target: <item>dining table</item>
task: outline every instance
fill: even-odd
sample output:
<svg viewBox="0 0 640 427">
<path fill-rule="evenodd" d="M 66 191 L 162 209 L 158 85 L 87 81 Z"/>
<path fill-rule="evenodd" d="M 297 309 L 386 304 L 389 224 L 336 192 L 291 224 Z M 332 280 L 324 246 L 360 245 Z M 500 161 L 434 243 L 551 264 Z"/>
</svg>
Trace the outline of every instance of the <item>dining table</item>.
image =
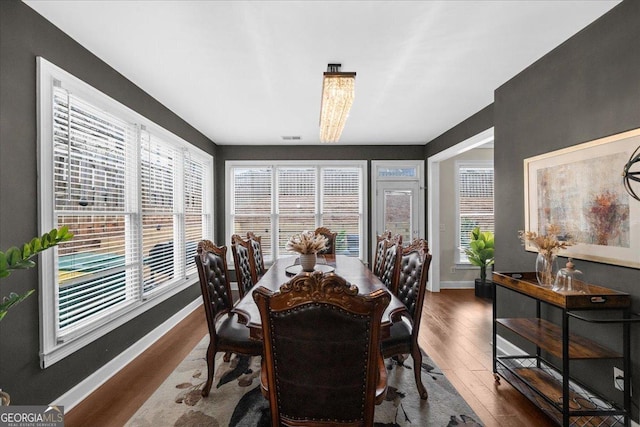
<svg viewBox="0 0 640 427">
<path fill-rule="evenodd" d="M 392 323 L 400 320 L 402 313 L 408 313 L 406 307 L 380 280 L 359 258 L 340 255 L 325 254 L 318 255 L 315 269 L 327 273 L 333 272 L 342 277 L 351 284 L 357 286 L 360 294 L 364 295 L 369 294 L 379 289 L 385 290 L 392 297 L 382 317 L 381 324 L 381 338 L 384 339 L 390 335 L 390 328 Z M 238 315 L 238 321 L 250 328 L 250 338 L 262 340 L 262 325 L 259 310 L 253 298 L 253 291 L 259 287 L 263 287 L 273 292 L 277 292 L 283 284 L 288 283 L 295 275 L 303 273 L 297 256 L 284 256 L 276 260 L 252 288 L 237 302 L 232 311 Z"/>
</svg>

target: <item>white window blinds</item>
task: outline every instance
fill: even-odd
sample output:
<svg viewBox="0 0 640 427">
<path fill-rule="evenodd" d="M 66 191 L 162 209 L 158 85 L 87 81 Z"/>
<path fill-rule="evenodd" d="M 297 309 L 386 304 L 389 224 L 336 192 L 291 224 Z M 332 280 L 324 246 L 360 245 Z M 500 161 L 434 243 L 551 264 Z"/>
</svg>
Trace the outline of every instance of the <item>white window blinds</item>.
<svg viewBox="0 0 640 427">
<path fill-rule="evenodd" d="M 195 283 L 197 276 L 193 259 L 198 241 L 204 238 L 212 239 L 213 205 L 213 158 L 43 59 L 38 57 L 39 132 L 41 229 L 46 230 L 67 225 L 75 238 L 41 255 L 41 360 L 45 367 L 145 311 L 159 302 Z"/>
<path fill-rule="evenodd" d="M 265 260 L 273 260 L 271 235 L 272 237 L 272 229 L 271 216 L 273 208 L 273 169 L 268 167 L 260 167 L 252 168 L 238 167 L 232 169 L 231 175 L 227 177 L 227 181 L 231 187 L 232 200 L 231 207 L 231 216 L 233 220 L 230 234 L 238 234 L 244 237 L 249 230 L 261 237 L 263 256 Z"/>
<path fill-rule="evenodd" d="M 336 252 L 359 255 L 360 231 L 360 225 L 362 213 L 361 207 L 362 187 L 362 177 L 360 171 L 356 168 L 322 168 L 322 224 L 330 229 L 338 232 L 336 240 Z"/>
<path fill-rule="evenodd" d="M 466 165 L 462 164 L 458 166 L 458 188 L 459 232 L 458 238 L 459 248 L 468 248 L 470 240 L 470 232 L 478 225 L 482 231 L 490 231 L 494 232 L 495 228 L 494 223 L 494 175 L 492 166 Z M 467 260 L 464 256 L 463 250 L 461 250 L 461 260 Z"/>
<path fill-rule="evenodd" d="M 363 179 L 366 168 L 364 163 L 344 165 L 338 162 L 283 162 L 273 165 L 245 162 L 231 162 L 227 164 L 228 174 L 228 192 L 231 209 L 229 226 L 231 235 L 235 233 L 245 236 L 247 231 L 251 231 L 262 238 L 262 246 L 266 262 L 270 262 L 275 257 L 288 254 L 286 244 L 291 236 L 304 230 L 312 230 L 321 225 L 328 227 L 338 233 L 337 252 L 354 256 L 361 256 L 360 244 L 363 226 Z"/>
<path fill-rule="evenodd" d="M 81 322 L 88 322 L 102 313 L 126 305 L 134 296 L 134 285 L 137 274 L 133 258 L 128 264 L 125 256 L 127 246 L 135 246 L 135 236 L 125 230 L 131 221 L 131 214 L 127 207 L 125 187 L 128 168 L 135 168 L 135 164 L 126 161 L 127 157 L 135 155 L 136 131 L 134 126 L 94 107 L 89 103 L 56 85 L 53 90 L 53 132 L 55 204 L 58 226 L 67 225 L 74 233 L 74 239 L 62 245 L 58 252 L 58 328 L 60 336 Z"/>
<path fill-rule="evenodd" d="M 314 230 L 316 222 L 317 202 L 317 185 L 316 181 L 317 173 L 316 168 L 277 168 L 277 189 L 278 235 L 278 248 L 280 253 L 286 253 L 285 247 L 291 236 L 304 230 Z"/>
</svg>

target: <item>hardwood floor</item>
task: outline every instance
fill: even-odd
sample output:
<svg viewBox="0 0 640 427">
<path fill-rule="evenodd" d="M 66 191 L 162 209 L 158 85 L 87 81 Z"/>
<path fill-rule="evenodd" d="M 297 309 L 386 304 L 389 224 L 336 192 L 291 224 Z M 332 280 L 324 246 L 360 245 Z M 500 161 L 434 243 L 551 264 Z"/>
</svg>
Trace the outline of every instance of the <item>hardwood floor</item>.
<svg viewBox="0 0 640 427">
<path fill-rule="evenodd" d="M 525 426 L 548 427 L 557 425 L 519 392 L 502 379 L 499 385 L 495 383 L 492 368 L 492 302 L 474 296 L 474 290 L 444 290 L 438 293 L 428 293 L 424 304 L 419 341 L 421 347 L 432 359 L 480 418 L 482 424 L 487 427 L 520 427 Z"/>
<path fill-rule="evenodd" d="M 420 344 L 480 418 L 480 422 L 486 427 L 507 426 L 531 426 L 540 427 L 555 426 L 553 422 L 504 380 L 498 386 L 494 380 L 492 370 L 492 355 L 491 302 L 474 297 L 474 290 L 444 290 L 439 293 L 427 293 L 420 330 Z M 65 415 L 65 426 L 118 427 L 127 421 L 207 332 L 204 313 L 198 309 L 125 368 Z"/>
</svg>

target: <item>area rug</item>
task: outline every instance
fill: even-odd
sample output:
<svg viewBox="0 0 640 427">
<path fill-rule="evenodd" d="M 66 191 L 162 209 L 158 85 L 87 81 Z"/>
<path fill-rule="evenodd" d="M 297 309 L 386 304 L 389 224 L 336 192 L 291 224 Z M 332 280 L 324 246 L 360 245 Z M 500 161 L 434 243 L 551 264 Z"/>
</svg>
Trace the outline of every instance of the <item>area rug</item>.
<svg viewBox="0 0 640 427">
<path fill-rule="evenodd" d="M 214 380 L 210 395 L 204 399 L 200 394 L 206 380 L 207 370 L 205 358 L 209 337 L 205 336 L 201 341 L 127 423 L 126 427 L 151 427 L 166 426 L 189 427 L 200 426 L 215 427 L 222 426 L 255 427 L 270 426 L 268 401 L 262 396 L 259 386 L 260 357 L 232 356 L 231 362 L 224 362 L 222 353 L 217 354 Z M 432 426 L 445 427 L 456 426 L 481 427 L 479 419 L 429 357 L 424 355 L 422 369 L 422 379 L 430 397 L 425 401 L 419 398 L 414 380 L 412 358 L 399 362 L 392 359 L 386 360 L 388 372 L 388 391 L 386 400 L 375 408 L 375 427 L 418 426 Z"/>
</svg>

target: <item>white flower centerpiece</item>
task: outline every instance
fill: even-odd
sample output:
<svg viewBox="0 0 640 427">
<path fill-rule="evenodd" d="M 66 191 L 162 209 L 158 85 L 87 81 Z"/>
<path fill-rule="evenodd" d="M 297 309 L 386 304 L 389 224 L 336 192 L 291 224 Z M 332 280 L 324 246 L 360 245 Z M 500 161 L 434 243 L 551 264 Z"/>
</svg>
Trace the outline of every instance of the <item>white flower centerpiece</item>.
<svg viewBox="0 0 640 427">
<path fill-rule="evenodd" d="M 300 264 L 303 271 L 313 271 L 315 266 L 318 252 L 326 249 L 328 241 L 326 237 L 316 234 L 312 231 L 303 231 L 302 233 L 294 234 L 289 240 L 286 246 L 287 250 L 299 253 Z"/>
</svg>

